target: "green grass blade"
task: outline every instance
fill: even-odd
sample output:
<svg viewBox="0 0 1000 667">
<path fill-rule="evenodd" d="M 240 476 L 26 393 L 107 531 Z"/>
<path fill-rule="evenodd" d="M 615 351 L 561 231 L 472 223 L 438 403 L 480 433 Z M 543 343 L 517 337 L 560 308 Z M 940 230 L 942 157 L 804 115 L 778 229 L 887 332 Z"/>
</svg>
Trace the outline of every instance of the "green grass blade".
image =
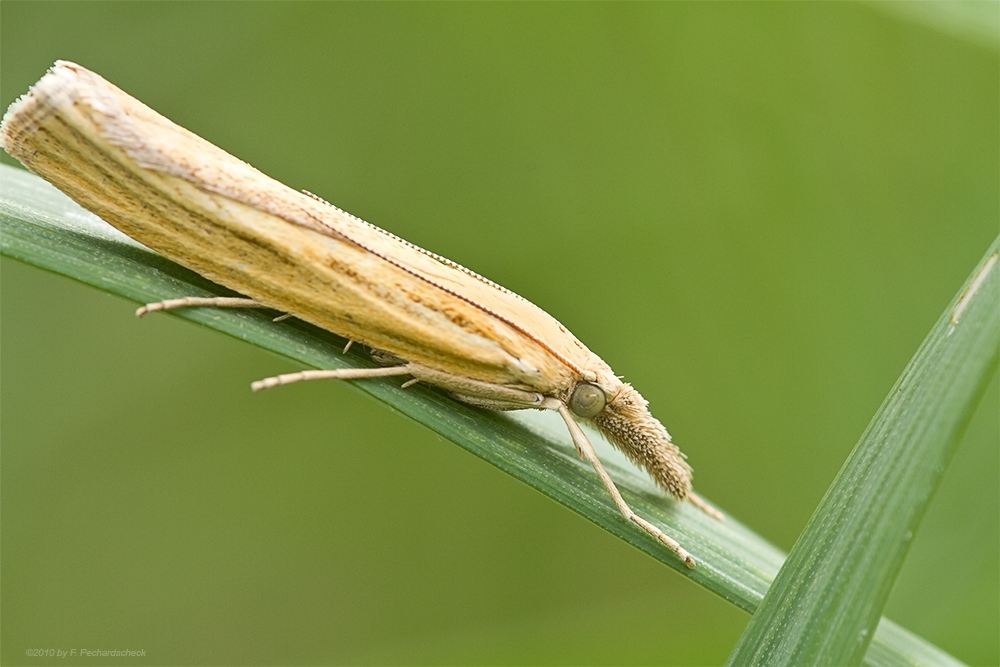
<svg viewBox="0 0 1000 667">
<path fill-rule="evenodd" d="M 954 451 L 1000 361 L 1000 268 L 996 267 L 1000 243 L 997 239 L 948 308 L 943 313 L 889 394 L 821 502 L 731 656 L 729 665 L 854 665 L 862 662 L 909 546 Z M 957 553 L 941 567 L 961 567 L 962 554 Z"/>
<path fill-rule="evenodd" d="M 922 24 L 946 34 L 995 50 L 1000 49 L 1000 8 L 997 3 L 978 0 L 950 0 L 946 2 L 896 2 L 870 1 L 866 4 L 875 9 L 911 21 Z"/>
<path fill-rule="evenodd" d="M 537 489 L 748 612 L 754 613 L 785 558 L 783 553 L 736 521 L 715 522 L 690 506 L 667 501 L 650 481 L 596 435 L 592 441 L 620 489 L 636 511 L 680 540 L 698 559 L 698 567 L 691 571 L 646 534 L 622 520 L 591 469 L 578 458 L 558 417 L 533 412 L 493 413 L 454 402 L 437 391 L 419 386 L 402 391 L 397 380 L 358 381 L 354 386 Z M 226 290 L 136 244 L 80 208 L 42 180 L 19 169 L 0 165 L 0 250 L 5 255 L 78 280 L 140 303 L 186 295 L 229 294 Z M 274 324 L 271 313 L 209 309 L 189 309 L 173 313 L 284 356 L 308 367 L 327 368 L 370 366 L 370 362 L 360 350 L 342 355 L 343 339 L 293 319 Z M 869 665 L 956 665 L 961 663 L 884 618 L 871 647 Z"/>
</svg>

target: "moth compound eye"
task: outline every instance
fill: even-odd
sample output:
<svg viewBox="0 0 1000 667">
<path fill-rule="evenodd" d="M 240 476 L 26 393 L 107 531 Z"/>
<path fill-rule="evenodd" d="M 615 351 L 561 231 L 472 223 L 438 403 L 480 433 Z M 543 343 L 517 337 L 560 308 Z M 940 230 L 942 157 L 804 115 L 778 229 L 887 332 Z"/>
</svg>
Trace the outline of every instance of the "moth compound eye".
<svg viewBox="0 0 1000 667">
<path fill-rule="evenodd" d="M 582 382 L 575 387 L 569 402 L 569 407 L 573 413 L 582 418 L 591 418 L 595 416 L 603 410 L 607 403 L 607 397 L 601 388 L 593 384 Z"/>
</svg>

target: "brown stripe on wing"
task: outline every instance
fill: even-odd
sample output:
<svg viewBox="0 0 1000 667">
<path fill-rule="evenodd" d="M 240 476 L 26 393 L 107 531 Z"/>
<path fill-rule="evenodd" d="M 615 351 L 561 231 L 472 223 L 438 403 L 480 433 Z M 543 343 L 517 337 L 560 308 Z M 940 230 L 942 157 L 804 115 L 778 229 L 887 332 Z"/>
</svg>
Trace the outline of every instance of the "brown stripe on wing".
<svg viewBox="0 0 1000 667">
<path fill-rule="evenodd" d="M 582 369 L 555 351 L 551 346 L 519 324 L 483 305 L 441 284 L 389 257 L 370 248 L 347 235 L 342 231 L 335 229 L 327 223 L 308 212 L 305 213 L 323 229 L 328 229 L 331 236 L 339 240 L 345 240 L 381 259 L 401 270 L 450 295 L 464 302 L 511 327 L 539 345 L 567 367 L 578 374 L 584 374 Z M 408 246 L 440 261 L 444 259 L 419 247 L 349 214 L 345 214 L 402 242 Z M 466 269 L 463 272 L 479 279 L 488 284 L 529 303 L 526 299 Z M 453 268 L 463 268 L 449 260 L 444 260 L 445 265 L 454 265 Z M 299 224 L 294 220 L 278 215 L 294 224 Z"/>
<path fill-rule="evenodd" d="M 302 193 L 332 208 L 338 213 L 381 234 L 443 264 L 461 272 L 472 278 L 508 295 L 515 297 L 528 303 L 533 303 L 519 294 L 497 283 L 454 261 L 425 249 L 365 220 L 358 217 L 340 208 L 317 195 L 306 190 L 301 190 Z"/>
</svg>

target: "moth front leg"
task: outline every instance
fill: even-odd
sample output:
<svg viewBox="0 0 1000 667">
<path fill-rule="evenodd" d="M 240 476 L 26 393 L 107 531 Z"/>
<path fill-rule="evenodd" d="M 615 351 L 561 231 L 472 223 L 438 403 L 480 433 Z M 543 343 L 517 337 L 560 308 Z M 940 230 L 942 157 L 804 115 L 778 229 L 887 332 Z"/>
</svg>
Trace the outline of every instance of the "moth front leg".
<svg viewBox="0 0 1000 667">
<path fill-rule="evenodd" d="M 469 395 L 456 392 L 449 392 L 449 395 L 456 400 L 480 408 L 497 411 L 512 411 L 523 410 L 527 408 L 535 408 L 539 407 L 537 403 L 533 403 L 528 405 L 521 401 L 514 401 L 476 396 Z"/>
<path fill-rule="evenodd" d="M 534 393 L 443 374 L 435 370 L 426 381 L 450 390 L 452 396 L 458 400 L 484 408 L 498 410 L 510 410 L 530 408 L 550 409 L 558 411 L 566 424 L 577 452 L 582 459 L 589 461 L 623 517 L 641 528 L 677 554 L 687 567 L 694 568 L 696 564 L 695 558 L 675 540 L 633 511 L 625 501 L 594 450 L 593 446 L 565 403 L 553 397 L 543 397 Z M 414 370 L 413 377 L 420 377 L 420 370 Z M 419 365 L 411 364 L 411 368 L 419 369 Z M 534 397 L 538 397 L 540 402 L 533 402 Z"/>
<path fill-rule="evenodd" d="M 539 393 L 473 379 L 438 370 L 415 363 L 409 363 L 407 367 L 415 378 L 427 384 L 445 389 L 456 400 L 488 409 L 502 410 L 541 409 L 545 398 Z"/>
<path fill-rule="evenodd" d="M 589 461 L 623 517 L 639 526 L 677 554 L 688 568 L 695 568 L 696 560 L 679 543 L 652 524 L 638 515 L 628 506 L 598 457 L 591 443 L 565 403 L 552 397 L 546 398 L 543 407 L 557 410 L 565 422 L 575 446 L 582 459 Z"/>
</svg>

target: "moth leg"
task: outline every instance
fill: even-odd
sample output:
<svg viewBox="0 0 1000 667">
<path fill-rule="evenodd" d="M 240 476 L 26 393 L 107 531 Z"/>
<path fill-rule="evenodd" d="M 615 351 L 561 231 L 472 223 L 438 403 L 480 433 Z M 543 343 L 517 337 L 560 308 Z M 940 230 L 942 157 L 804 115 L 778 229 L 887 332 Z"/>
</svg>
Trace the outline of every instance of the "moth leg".
<svg viewBox="0 0 1000 667">
<path fill-rule="evenodd" d="M 468 404 L 485 409 L 499 411 L 507 411 L 524 410 L 526 407 L 524 403 L 514 401 L 491 398 L 486 398 L 464 394 L 457 392 L 449 392 L 449 395 L 456 400 Z"/>
<path fill-rule="evenodd" d="M 356 368 L 329 370 L 308 370 L 266 378 L 252 383 L 251 387 L 254 392 L 274 387 L 307 380 L 326 379 L 339 379 L 346 380 L 405 375 L 409 375 L 410 371 L 407 366 L 398 366 L 385 368 Z"/>
<path fill-rule="evenodd" d="M 555 407 L 563 418 L 569 430 L 577 450 L 583 458 L 590 461 L 602 483 L 610 494 L 617 508 L 626 519 L 634 523 L 672 550 L 678 555 L 688 568 L 695 568 L 696 562 L 691 554 L 681 547 L 677 541 L 667 535 L 661 530 L 633 512 L 623 498 L 597 456 L 596 452 L 583 431 L 570 412 L 569 408 L 562 402 L 555 399 L 546 400 L 548 407 Z"/>
<path fill-rule="evenodd" d="M 369 348 L 369 354 L 373 362 L 384 367 L 405 365 L 409 363 L 400 357 L 390 352 L 376 348 Z"/>
<path fill-rule="evenodd" d="M 447 391 L 457 400 L 488 409 L 506 410 L 542 408 L 544 400 L 540 393 L 509 387 L 504 385 L 481 381 L 452 374 L 415 363 L 408 363 L 408 367 L 410 374 L 428 384 L 439 387 Z"/>
<path fill-rule="evenodd" d="M 251 298 L 219 297 L 183 297 L 185 298 L 172 299 L 146 304 L 136 310 L 136 317 L 142 317 L 148 313 L 187 307 L 245 308 L 265 308 L 269 307 Z"/>
<path fill-rule="evenodd" d="M 699 495 L 692 491 L 688 493 L 687 498 L 693 505 L 715 519 L 721 521 L 725 520 L 725 515 L 702 499 Z"/>
</svg>

